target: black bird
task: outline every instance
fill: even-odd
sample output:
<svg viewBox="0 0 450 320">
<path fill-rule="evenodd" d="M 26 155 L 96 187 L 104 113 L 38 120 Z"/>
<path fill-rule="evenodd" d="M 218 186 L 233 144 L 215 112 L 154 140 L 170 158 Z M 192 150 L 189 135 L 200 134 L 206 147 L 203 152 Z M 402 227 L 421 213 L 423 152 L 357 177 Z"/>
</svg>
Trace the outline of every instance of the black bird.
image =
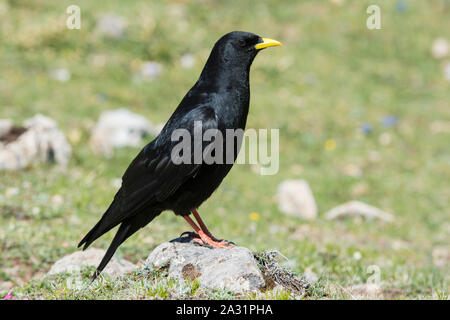
<svg viewBox="0 0 450 320">
<path fill-rule="evenodd" d="M 232 151 L 232 162 L 205 163 L 205 161 L 186 161 L 180 164 L 175 163 L 171 156 L 173 148 L 180 141 L 172 141 L 172 134 L 177 129 L 184 129 L 191 134 L 195 135 L 194 122 L 201 123 L 203 132 L 212 128 L 225 135 L 226 129 L 245 129 L 250 97 L 249 84 L 249 75 L 250 67 L 257 53 L 263 48 L 281 45 L 278 41 L 242 31 L 234 31 L 223 36 L 216 42 L 199 78 L 180 103 L 158 136 L 144 148 L 131 163 L 122 177 L 122 184 L 109 207 L 98 222 L 81 241 L 77 247 L 84 245 L 83 251 L 95 240 L 119 224 L 119 229 L 97 269 L 94 278 L 103 270 L 120 244 L 137 231 L 148 224 L 163 211 L 170 210 L 184 218 L 193 228 L 198 241 L 219 248 L 232 248 L 232 243 L 214 238 L 201 219 L 196 209 L 214 192 L 232 167 L 240 146 L 234 146 L 232 150 L 227 150 L 223 141 L 224 155 Z M 200 149 L 204 152 L 208 145 L 201 141 Z M 199 226 L 188 216 L 193 214 Z"/>
</svg>

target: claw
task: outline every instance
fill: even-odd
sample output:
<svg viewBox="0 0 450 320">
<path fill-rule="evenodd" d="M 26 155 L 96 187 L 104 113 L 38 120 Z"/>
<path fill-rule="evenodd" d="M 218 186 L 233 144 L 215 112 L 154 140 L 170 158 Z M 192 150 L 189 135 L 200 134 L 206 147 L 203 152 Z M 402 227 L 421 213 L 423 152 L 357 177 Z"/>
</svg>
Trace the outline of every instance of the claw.
<svg viewBox="0 0 450 320">
<path fill-rule="evenodd" d="M 234 247 L 234 245 L 227 241 L 223 240 L 220 241 L 214 240 L 204 232 L 201 230 L 199 230 L 198 234 L 200 238 L 201 239 L 194 239 L 194 241 L 200 242 L 200 241 L 214 248 L 221 249 L 225 248 L 226 249 L 230 249 Z"/>
<path fill-rule="evenodd" d="M 196 232 L 194 235 L 190 232 L 183 232 L 180 237 L 186 234 L 192 236 L 194 241 L 202 245 L 209 246 L 207 247 L 221 249 L 223 248 L 230 249 L 234 247 L 234 243 L 224 240 L 217 240 L 208 230 L 196 211 L 197 210 L 193 210 L 193 213 L 196 218 L 201 226 L 201 228 L 196 225 L 188 215 L 184 215 L 183 217 L 191 226 Z"/>
</svg>

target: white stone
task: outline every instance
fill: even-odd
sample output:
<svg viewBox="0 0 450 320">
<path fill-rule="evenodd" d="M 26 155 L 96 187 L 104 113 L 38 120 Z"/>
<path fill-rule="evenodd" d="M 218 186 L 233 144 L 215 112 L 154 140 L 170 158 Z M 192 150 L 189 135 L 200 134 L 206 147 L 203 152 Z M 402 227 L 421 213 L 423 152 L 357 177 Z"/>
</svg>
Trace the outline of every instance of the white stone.
<svg viewBox="0 0 450 320">
<path fill-rule="evenodd" d="M 78 251 L 66 256 L 54 263 L 47 274 L 72 273 L 80 272 L 83 267 L 90 266 L 98 266 L 106 252 L 105 250 L 93 248 L 91 248 L 84 251 Z M 118 259 L 113 257 L 107 265 L 102 273 L 105 273 L 113 277 L 117 277 L 134 271 L 137 268 L 134 264 L 124 259 Z"/>
<path fill-rule="evenodd" d="M 367 283 L 365 284 L 360 284 L 354 285 L 346 289 L 352 298 L 353 299 L 357 300 L 364 299 L 381 299 L 383 298 L 382 291 L 379 285 L 374 283 Z"/>
<path fill-rule="evenodd" d="M 58 68 L 58 69 L 51 70 L 49 74 L 51 78 L 60 82 L 66 82 L 70 80 L 71 78 L 71 74 L 69 70 L 64 68 Z"/>
<path fill-rule="evenodd" d="M 186 69 L 189 69 L 193 67 L 195 63 L 195 59 L 193 55 L 189 54 L 184 54 L 181 58 L 181 66 Z"/>
<path fill-rule="evenodd" d="M 137 147 L 143 144 L 142 137 L 147 134 L 156 135 L 159 133 L 158 129 L 147 119 L 126 109 L 118 109 L 116 110 L 106 111 L 101 114 L 99 119 L 92 131 L 90 143 L 92 149 L 96 152 L 110 156 L 114 148 L 119 148 L 127 146 Z"/>
<path fill-rule="evenodd" d="M 449 45 L 448 41 L 444 38 L 438 38 L 433 42 L 432 46 L 431 51 L 434 58 L 439 59 L 446 57 L 449 53 Z"/>
<path fill-rule="evenodd" d="M 304 180 L 284 180 L 278 187 L 277 197 L 279 209 L 282 212 L 286 214 L 299 217 L 308 220 L 314 220 L 317 216 L 317 206 L 312 192 L 308 183 Z"/>
<path fill-rule="evenodd" d="M 13 124 L 12 120 L 8 119 L 0 119 L 0 137 L 8 133 L 12 129 L 13 125 Z"/>
<path fill-rule="evenodd" d="M 59 164 L 63 165 L 67 165 L 69 159 L 72 151 L 71 147 L 63 133 L 58 128 L 57 124 L 50 118 L 38 114 L 35 117 L 25 120 L 23 124 L 25 131 L 19 135 L 15 140 L 8 142 L 0 142 L 0 170 L 16 170 L 24 168 L 34 161 L 54 161 Z"/>
<path fill-rule="evenodd" d="M 360 216 L 365 218 L 369 220 L 375 219 L 379 219 L 388 222 L 394 221 L 394 217 L 390 214 L 383 211 L 377 208 L 364 203 L 359 201 L 350 201 L 334 208 L 329 211 L 325 214 L 326 219 L 331 220 L 339 218 L 348 217 L 355 217 Z"/>
<path fill-rule="evenodd" d="M 124 17 L 117 15 L 113 13 L 108 13 L 101 16 L 98 20 L 96 29 L 96 33 L 107 37 L 114 38 L 120 38 L 124 33 L 127 23 L 126 19 Z"/>
</svg>

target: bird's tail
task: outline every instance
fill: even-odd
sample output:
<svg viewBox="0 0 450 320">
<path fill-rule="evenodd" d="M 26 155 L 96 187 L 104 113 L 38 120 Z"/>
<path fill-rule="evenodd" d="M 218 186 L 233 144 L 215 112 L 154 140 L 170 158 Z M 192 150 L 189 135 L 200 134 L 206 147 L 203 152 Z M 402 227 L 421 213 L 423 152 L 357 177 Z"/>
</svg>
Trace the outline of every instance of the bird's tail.
<svg viewBox="0 0 450 320">
<path fill-rule="evenodd" d="M 94 281 L 97 277 L 103 270 L 114 254 L 116 250 L 119 246 L 121 244 L 125 241 L 128 236 L 131 226 L 131 224 L 127 222 L 123 222 L 119 228 L 117 232 L 106 253 L 102 259 L 93 276 L 92 281 Z"/>
<path fill-rule="evenodd" d="M 105 255 L 96 270 L 92 280 L 93 282 L 96 278 L 103 270 L 111 259 L 115 252 L 118 247 L 129 237 L 137 231 L 152 221 L 161 211 L 157 210 L 153 210 L 155 211 L 142 213 L 127 219 L 128 220 L 123 221 L 118 230 Z"/>
<path fill-rule="evenodd" d="M 116 226 L 121 222 L 120 220 L 112 219 L 114 215 L 118 210 L 117 205 L 118 207 L 118 201 L 115 199 L 111 204 L 100 220 L 97 223 L 85 236 L 78 245 L 79 248 L 84 244 L 83 250 L 86 250 L 96 239 Z"/>
</svg>

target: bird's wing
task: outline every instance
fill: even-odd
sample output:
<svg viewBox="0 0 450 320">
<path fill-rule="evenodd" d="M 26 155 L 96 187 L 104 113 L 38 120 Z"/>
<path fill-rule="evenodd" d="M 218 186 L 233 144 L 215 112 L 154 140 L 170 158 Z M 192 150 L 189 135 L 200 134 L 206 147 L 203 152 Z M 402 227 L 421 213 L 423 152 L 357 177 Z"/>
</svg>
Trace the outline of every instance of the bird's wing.
<svg viewBox="0 0 450 320">
<path fill-rule="evenodd" d="M 200 106 L 188 112 L 177 114 L 171 118 L 157 138 L 144 148 L 131 163 L 122 178 L 122 186 L 116 194 L 113 201 L 100 220 L 81 241 L 78 246 L 85 244 L 84 249 L 103 234 L 124 221 L 136 221 L 140 223 L 143 217 L 137 218 L 140 213 L 144 213 L 147 222 L 160 213 L 157 203 L 166 199 L 178 189 L 183 182 L 196 175 L 202 164 L 194 162 L 191 154 L 191 162 L 177 164 L 173 162 L 171 156 L 172 150 L 178 142 L 171 139 L 172 132 L 176 129 L 183 129 L 193 138 L 194 134 L 194 127 L 200 120 L 203 131 L 210 129 L 218 129 L 218 120 L 213 108 L 206 106 Z M 208 143 L 191 139 L 191 151 L 200 146 L 202 154 Z M 133 225 L 133 230 L 142 225 Z"/>
<path fill-rule="evenodd" d="M 194 109 L 168 123 L 168 130 L 163 130 L 155 141 L 142 150 L 129 166 L 122 179 L 120 206 L 122 212 L 131 215 L 136 211 L 150 203 L 155 201 L 159 202 L 164 200 L 176 191 L 180 186 L 184 182 L 195 175 L 201 166 L 201 163 L 195 163 L 192 151 L 190 163 L 175 164 L 172 160 L 171 154 L 174 147 L 180 141 L 172 141 L 171 136 L 174 129 L 183 129 L 191 136 L 191 150 L 201 147 L 202 153 L 206 146 L 206 142 L 194 140 L 194 125 L 198 125 L 200 120 L 203 132 L 209 129 L 218 129 L 218 120 L 214 109 L 208 106 L 202 106 Z"/>
</svg>

